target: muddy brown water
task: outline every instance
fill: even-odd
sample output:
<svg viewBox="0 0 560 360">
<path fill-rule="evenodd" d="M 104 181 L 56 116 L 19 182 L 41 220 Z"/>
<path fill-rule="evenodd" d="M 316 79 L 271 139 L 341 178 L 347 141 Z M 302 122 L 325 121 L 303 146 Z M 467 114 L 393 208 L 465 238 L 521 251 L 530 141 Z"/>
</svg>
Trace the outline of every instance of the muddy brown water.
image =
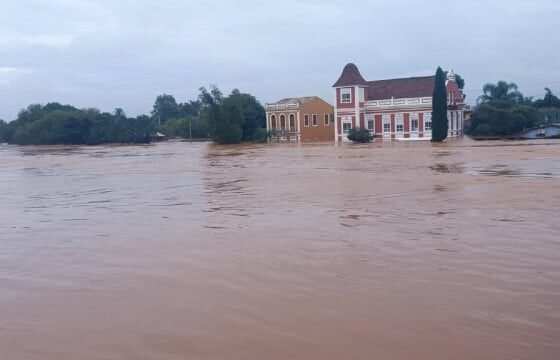
<svg viewBox="0 0 560 360">
<path fill-rule="evenodd" d="M 422 142 L 397 142 L 355 146 L 274 144 L 221 147 L 205 143 L 166 143 L 144 146 L 64 147 L 32 147 L 0 146 L 0 360 L 142 359 L 560 359 L 560 141 L 512 142 L 474 142 L 465 139 L 438 145 Z"/>
</svg>

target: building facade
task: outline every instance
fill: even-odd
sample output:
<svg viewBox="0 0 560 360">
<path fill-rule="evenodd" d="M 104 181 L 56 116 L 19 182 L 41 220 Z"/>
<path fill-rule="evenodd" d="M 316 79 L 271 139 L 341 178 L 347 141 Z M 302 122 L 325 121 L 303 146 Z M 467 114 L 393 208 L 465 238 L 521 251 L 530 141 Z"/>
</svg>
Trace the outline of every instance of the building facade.
<svg viewBox="0 0 560 360">
<path fill-rule="evenodd" d="M 347 141 L 346 135 L 351 128 L 359 127 L 367 129 L 379 138 L 390 139 L 431 139 L 431 127 L 432 95 L 436 76 L 415 77 L 372 81 L 366 81 L 361 75 L 357 67 L 350 63 L 345 66 L 341 75 L 334 85 L 335 104 L 334 113 L 335 120 L 334 135 L 338 141 Z M 465 106 L 462 92 L 455 81 L 455 76 L 452 72 L 448 74 L 446 83 L 448 103 L 449 138 L 463 135 L 464 112 Z"/>
<path fill-rule="evenodd" d="M 274 103 L 267 103 L 265 107 L 266 108 L 267 130 L 272 130 L 274 140 L 297 141 L 332 141 L 335 139 L 334 122 L 334 107 L 319 97 L 302 97 L 300 98 L 286 98 Z"/>
</svg>

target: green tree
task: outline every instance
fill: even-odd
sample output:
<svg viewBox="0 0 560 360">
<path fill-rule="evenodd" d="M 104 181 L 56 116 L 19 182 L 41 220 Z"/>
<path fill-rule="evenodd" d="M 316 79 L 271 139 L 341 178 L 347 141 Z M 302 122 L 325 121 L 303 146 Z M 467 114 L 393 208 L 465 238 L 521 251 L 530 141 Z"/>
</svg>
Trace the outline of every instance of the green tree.
<svg viewBox="0 0 560 360">
<path fill-rule="evenodd" d="M 115 118 L 120 119 L 126 119 L 127 117 L 123 109 L 121 108 L 116 108 L 113 114 Z"/>
<path fill-rule="evenodd" d="M 195 116 L 199 116 L 202 103 L 198 100 L 191 100 L 188 102 L 182 103 L 178 106 L 179 108 L 180 116 L 184 118 L 184 117 Z"/>
<path fill-rule="evenodd" d="M 17 119 L 8 124 L 7 142 L 24 145 L 29 144 L 91 144 L 114 143 L 145 143 L 151 141 L 151 136 L 155 132 L 154 121 L 148 116 L 140 116 L 136 118 L 127 118 L 122 109 L 116 109 L 114 114 L 102 113 L 96 109 L 78 109 L 72 106 L 55 103 L 51 103 L 44 105 L 31 105 L 26 109 L 20 112 Z"/>
<path fill-rule="evenodd" d="M 498 107 L 488 103 L 484 103 L 477 106 L 471 115 L 471 125 L 469 134 L 475 136 L 511 136 L 517 134 L 525 129 L 538 125 L 540 117 L 538 112 L 534 107 L 525 105 L 513 105 L 509 107 Z"/>
<path fill-rule="evenodd" d="M 505 81 L 499 81 L 495 84 L 488 83 L 483 86 L 483 95 L 479 96 L 478 103 L 488 103 L 493 105 L 493 106 L 506 108 L 515 105 L 524 103 L 525 99 L 518 89 L 517 85 L 514 83 L 509 83 Z"/>
<path fill-rule="evenodd" d="M 157 97 L 153 106 L 153 109 L 151 113 L 152 116 L 155 121 L 163 123 L 169 119 L 175 117 L 179 117 L 180 113 L 180 109 L 175 99 L 172 95 L 165 94 L 157 96 Z"/>
<path fill-rule="evenodd" d="M 4 120 L 0 119 L 0 143 L 4 143 L 9 141 L 9 137 L 8 134 L 9 130 L 9 126 Z"/>
<path fill-rule="evenodd" d="M 513 136 L 528 128 L 536 126 L 543 122 L 543 117 L 534 106 L 540 101 L 533 102 L 531 98 L 524 97 L 515 83 L 509 83 L 505 81 L 499 81 L 495 84 L 486 84 L 483 88 L 483 95 L 479 97 L 478 104 L 473 111 L 471 115 L 471 125 L 469 130 L 469 134 L 475 136 Z"/>
<path fill-rule="evenodd" d="M 228 101 L 235 103 L 237 107 L 241 109 L 243 115 L 242 132 L 242 141 L 250 141 L 254 139 L 254 134 L 257 129 L 266 127 L 266 113 L 264 108 L 255 97 L 247 93 L 241 93 L 238 89 L 234 89 L 228 97 Z"/>
<path fill-rule="evenodd" d="M 201 117 L 205 120 L 208 125 L 209 135 L 214 139 L 217 127 L 220 126 L 221 120 L 221 107 L 223 100 L 223 96 L 220 90 L 216 87 L 212 86 L 209 92 L 205 87 L 201 87 L 200 90 L 199 99 L 201 103 Z"/>
<path fill-rule="evenodd" d="M 242 108 L 236 97 L 230 97 L 224 98 L 220 90 L 216 87 L 212 86 L 209 92 L 205 87 L 200 88 L 200 93 L 199 98 L 202 104 L 201 117 L 207 122 L 211 138 L 216 142 L 222 144 L 230 144 L 239 143 L 243 137 L 242 128 L 244 121 Z"/>
<path fill-rule="evenodd" d="M 187 139 L 192 137 L 194 139 L 203 139 L 208 138 L 208 127 L 206 122 L 199 117 L 189 116 L 184 118 L 174 118 L 170 119 L 164 124 L 159 127 L 159 131 L 168 136 L 173 137 L 179 137 Z"/>
<path fill-rule="evenodd" d="M 535 105 L 537 108 L 541 108 L 554 107 L 560 108 L 560 99 L 552 93 L 552 92 L 549 88 L 545 88 L 545 95 L 543 99 L 540 99 L 535 101 Z"/>
<path fill-rule="evenodd" d="M 445 81 L 445 75 L 441 67 L 438 67 L 436 73 L 432 101 L 432 142 L 440 142 L 446 139 L 448 134 L 447 104 L 447 99 Z"/>
<path fill-rule="evenodd" d="M 220 120 L 219 124 L 215 129 L 214 135 L 217 142 L 221 144 L 236 144 L 241 142 L 243 134 L 242 127 L 244 121 L 242 108 L 236 103 L 235 99 L 229 97 L 224 100 L 220 113 Z"/>
<path fill-rule="evenodd" d="M 459 88 L 459 89 L 463 90 L 465 85 L 465 80 L 458 74 L 455 75 L 455 80 Z"/>
</svg>

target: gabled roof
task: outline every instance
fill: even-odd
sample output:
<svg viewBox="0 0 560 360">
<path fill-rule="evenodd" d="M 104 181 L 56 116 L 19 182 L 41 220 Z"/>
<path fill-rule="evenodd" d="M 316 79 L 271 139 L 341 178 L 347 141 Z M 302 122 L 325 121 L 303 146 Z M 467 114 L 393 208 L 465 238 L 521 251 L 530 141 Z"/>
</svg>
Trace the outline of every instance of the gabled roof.
<svg viewBox="0 0 560 360">
<path fill-rule="evenodd" d="M 342 73 L 339 78 L 332 87 L 348 86 L 359 85 L 367 85 L 367 83 L 360 73 L 356 65 L 352 63 L 348 63 L 344 68 Z"/>
<path fill-rule="evenodd" d="M 341 75 L 332 87 L 355 86 L 359 86 L 366 87 L 367 100 L 378 100 L 396 98 L 407 98 L 428 97 L 432 96 L 435 80 L 435 76 L 412 77 L 371 81 L 364 80 L 355 64 L 349 63 L 344 68 Z"/>
<path fill-rule="evenodd" d="M 406 98 L 431 97 L 433 92 L 435 80 L 435 76 L 426 76 L 422 77 L 416 77 L 371 81 L 367 82 L 368 87 L 367 94 L 368 100 L 378 100 L 394 98 Z"/>
</svg>

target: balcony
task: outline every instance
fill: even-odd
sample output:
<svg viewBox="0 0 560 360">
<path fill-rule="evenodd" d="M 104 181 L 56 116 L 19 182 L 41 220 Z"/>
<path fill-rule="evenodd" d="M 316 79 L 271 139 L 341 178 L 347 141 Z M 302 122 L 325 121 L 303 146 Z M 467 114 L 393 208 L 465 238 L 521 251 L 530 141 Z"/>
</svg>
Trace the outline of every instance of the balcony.
<svg viewBox="0 0 560 360">
<path fill-rule="evenodd" d="M 299 108 L 299 104 L 296 102 L 292 102 L 294 103 L 280 103 L 270 104 L 266 104 L 266 109 L 269 110 L 288 110 L 297 109 Z"/>
<path fill-rule="evenodd" d="M 365 108 L 370 109 L 398 107 L 406 106 L 409 107 L 413 106 L 414 107 L 424 107 L 428 104 L 431 104 L 431 97 L 426 97 L 422 98 L 409 98 L 395 99 L 395 98 L 380 100 L 370 100 L 365 103 Z"/>
</svg>

